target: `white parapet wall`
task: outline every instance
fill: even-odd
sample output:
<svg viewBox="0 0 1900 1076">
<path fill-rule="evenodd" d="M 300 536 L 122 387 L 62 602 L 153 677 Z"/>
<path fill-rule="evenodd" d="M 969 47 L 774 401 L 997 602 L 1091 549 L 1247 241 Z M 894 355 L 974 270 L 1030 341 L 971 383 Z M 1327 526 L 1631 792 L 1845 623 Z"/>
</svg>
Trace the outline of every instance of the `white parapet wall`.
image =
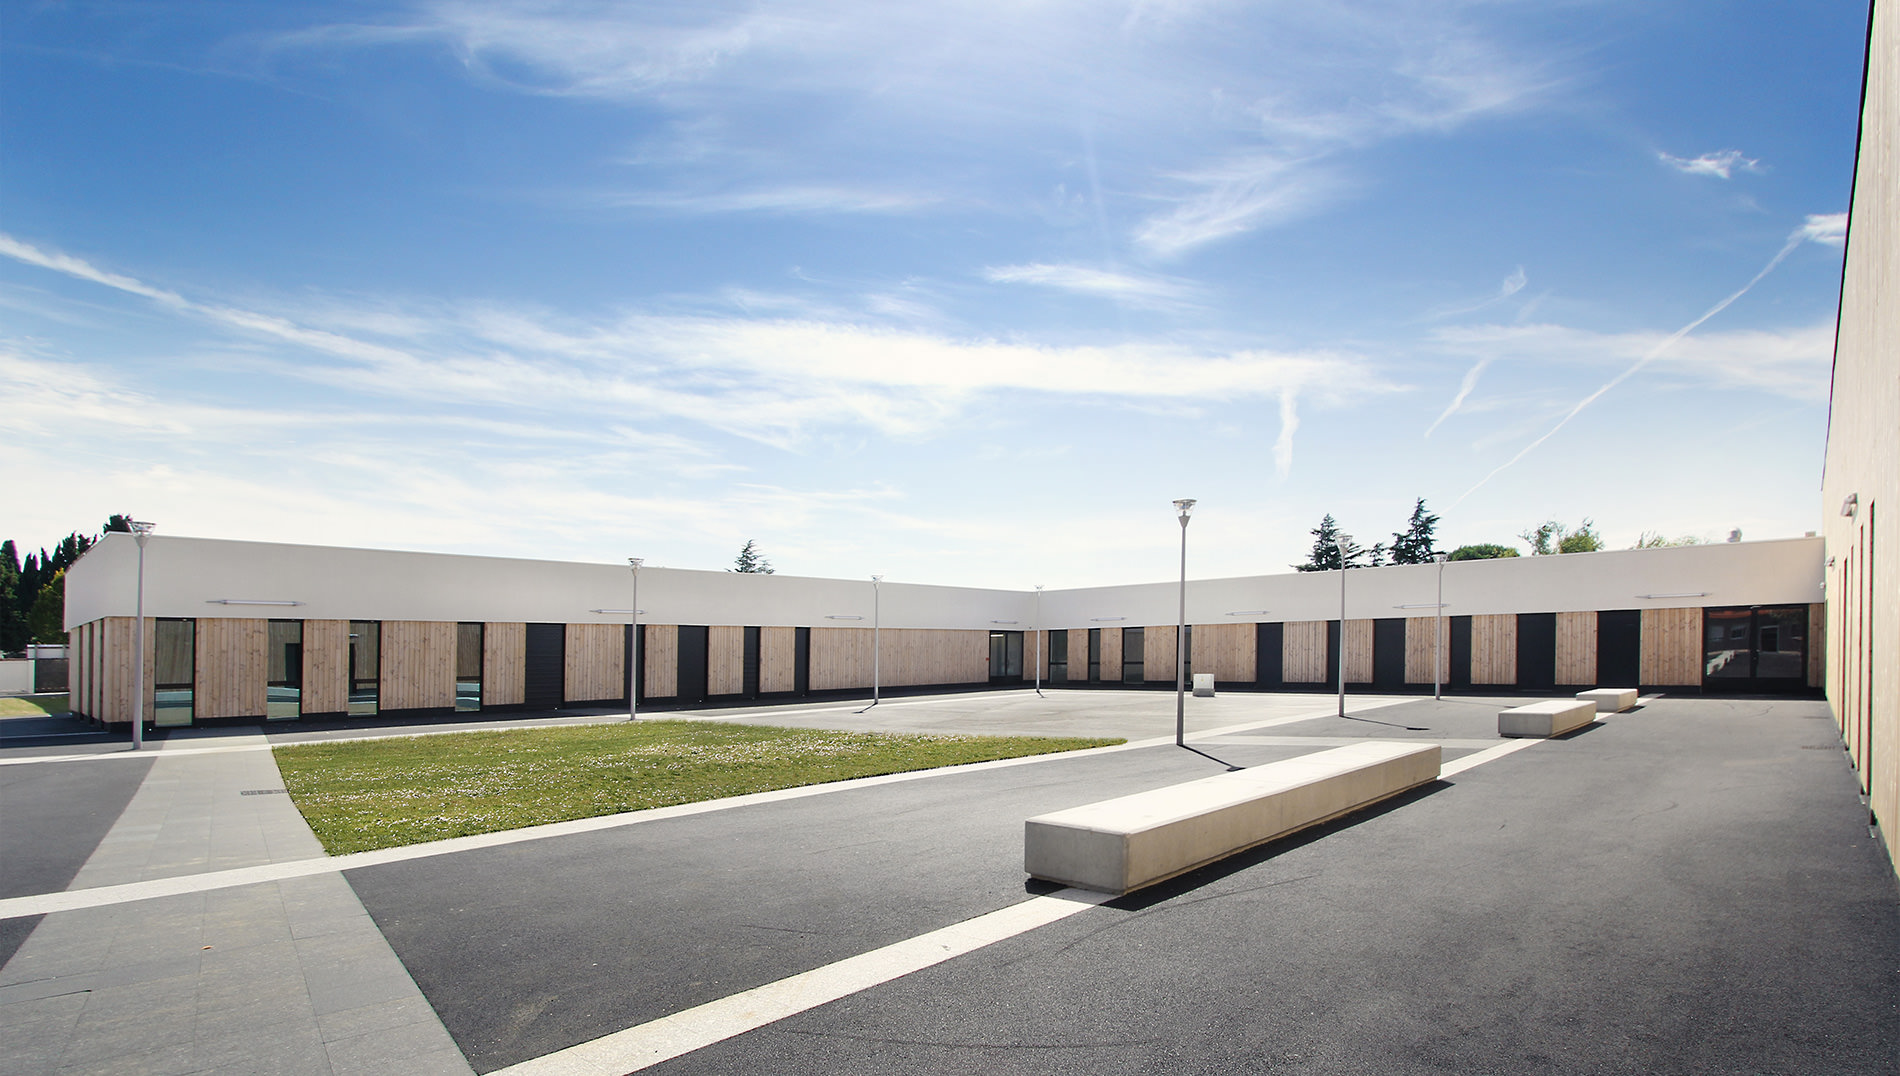
<svg viewBox="0 0 1900 1076">
<path fill-rule="evenodd" d="M 32 694 L 35 683 L 35 663 L 29 659 L 0 659 L 0 696 Z"/>
</svg>

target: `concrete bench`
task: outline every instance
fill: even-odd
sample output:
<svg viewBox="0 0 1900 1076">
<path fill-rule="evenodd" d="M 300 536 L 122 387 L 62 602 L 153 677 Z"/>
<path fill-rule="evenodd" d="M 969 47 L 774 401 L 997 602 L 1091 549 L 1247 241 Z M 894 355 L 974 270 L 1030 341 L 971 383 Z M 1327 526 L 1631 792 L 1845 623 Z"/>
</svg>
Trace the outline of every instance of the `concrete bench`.
<svg viewBox="0 0 1900 1076">
<path fill-rule="evenodd" d="M 1193 673 L 1192 678 L 1192 694 L 1197 697 L 1216 697 L 1216 692 L 1215 678 L 1213 673 Z"/>
<path fill-rule="evenodd" d="M 1499 735 L 1506 737 L 1541 738 L 1554 737 L 1591 723 L 1597 712 L 1596 704 L 1590 701 L 1557 699 L 1543 701 L 1500 711 L 1499 716 Z"/>
<path fill-rule="evenodd" d="M 1369 741 L 1030 818 L 1025 829 L 1025 870 L 1035 878 L 1119 895 L 1170 878 L 1271 840 L 1329 820 L 1432 781 L 1439 776 L 1441 752 L 1437 744 Z"/>
<path fill-rule="evenodd" d="M 1598 712 L 1618 713 L 1628 711 L 1636 705 L 1638 697 L 1638 690 L 1631 688 L 1599 688 L 1576 693 L 1576 699 L 1594 702 Z"/>
</svg>

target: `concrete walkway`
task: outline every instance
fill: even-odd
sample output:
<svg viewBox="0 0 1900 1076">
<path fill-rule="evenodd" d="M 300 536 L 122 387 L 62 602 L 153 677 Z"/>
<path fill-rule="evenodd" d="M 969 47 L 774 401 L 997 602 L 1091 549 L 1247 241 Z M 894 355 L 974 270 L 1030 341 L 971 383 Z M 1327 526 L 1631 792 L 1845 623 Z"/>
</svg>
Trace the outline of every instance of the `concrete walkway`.
<svg viewBox="0 0 1900 1076">
<path fill-rule="evenodd" d="M 467 1074 L 470 1067 L 341 874 L 326 875 L 47 915 L 0 972 L 0 1072 L 9 1075 L 130 1073 Z M 120 817 L 66 888 L 78 889 L 324 856 L 323 851 L 286 794 L 271 752 L 176 753 L 214 741 L 179 735 L 153 744 L 151 769 Z M 263 735 L 217 736 L 217 746 L 265 746 Z"/>
</svg>

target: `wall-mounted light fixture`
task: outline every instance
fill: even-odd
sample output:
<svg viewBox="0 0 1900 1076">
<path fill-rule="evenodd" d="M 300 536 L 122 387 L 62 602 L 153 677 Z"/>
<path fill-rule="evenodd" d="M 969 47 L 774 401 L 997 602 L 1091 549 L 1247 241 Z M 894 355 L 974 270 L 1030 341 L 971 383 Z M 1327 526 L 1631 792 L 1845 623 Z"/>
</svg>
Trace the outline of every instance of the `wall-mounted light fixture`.
<svg viewBox="0 0 1900 1076">
<path fill-rule="evenodd" d="M 591 613 L 611 615 L 635 615 L 636 611 L 631 609 L 623 608 L 599 608 L 589 610 Z M 637 615 L 645 615 L 645 610 L 643 609 L 637 610 Z"/>
<path fill-rule="evenodd" d="M 274 606 L 291 607 L 305 605 L 303 601 L 286 600 L 245 599 L 224 598 L 207 600 L 206 604 L 211 604 L 249 606 Z"/>
<path fill-rule="evenodd" d="M 1655 593 L 1634 595 L 1639 599 L 1665 599 L 1701 597 L 1708 596 L 1708 592 L 1673 592 L 1669 593 Z"/>
<path fill-rule="evenodd" d="M 1090 618 L 1091 622 L 1115 622 L 1124 621 L 1128 618 L 1124 616 L 1115 616 L 1111 617 L 1094 617 Z"/>
<path fill-rule="evenodd" d="M 1264 609 L 1254 610 L 1228 611 L 1225 615 L 1232 617 L 1255 616 L 1262 616 L 1266 615 L 1271 611 Z"/>
<path fill-rule="evenodd" d="M 1840 514 L 1844 517 L 1851 519 L 1856 518 L 1858 510 L 1858 493 L 1848 494 L 1843 503 Z"/>
<path fill-rule="evenodd" d="M 1401 609 L 1424 609 L 1443 608 L 1447 607 L 1447 603 L 1436 602 L 1434 603 L 1411 603 L 1396 605 L 1392 608 Z"/>
<path fill-rule="evenodd" d="M 991 620 L 990 623 L 997 625 L 1014 625 L 1019 624 L 1019 621 L 1015 620 Z"/>
<path fill-rule="evenodd" d="M 857 615 L 833 614 L 827 614 L 826 619 L 849 621 L 862 621 L 864 617 Z"/>
</svg>

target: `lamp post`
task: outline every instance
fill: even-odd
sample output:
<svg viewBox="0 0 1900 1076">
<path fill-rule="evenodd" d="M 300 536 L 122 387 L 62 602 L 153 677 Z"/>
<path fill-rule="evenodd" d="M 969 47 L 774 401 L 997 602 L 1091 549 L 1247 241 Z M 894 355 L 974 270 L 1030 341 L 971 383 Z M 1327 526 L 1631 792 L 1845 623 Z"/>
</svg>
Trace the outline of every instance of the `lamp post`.
<svg viewBox="0 0 1900 1076">
<path fill-rule="evenodd" d="M 1180 575 L 1178 596 L 1179 601 L 1176 645 L 1177 687 L 1177 706 L 1176 739 L 1177 746 L 1185 746 L 1185 638 L 1186 632 L 1185 601 L 1186 549 L 1187 526 L 1196 500 L 1191 499 L 1177 499 L 1173 503 L 1177 510 L 1181 533 Z"/>
<path fill-rule="evenodd" d="M 879 704 L 881 673 L 880 665 L 881 653 L 881 587 L 882 575 L 874 573 L 871 577 L 874 591 L 873 682 L 873 701 L 866 710 Z"/>
<path fill-rule="evenodd" d="M 1040 613 L 1040 603 L 1044 586 L 1039 584 L 1034 587 L 1036 592 L 1033 625 L 1033 629 L 1036 640 L 1036 649 L 1034 663 L 1035 691 L 1038 696 L 1042 697 L 1040 686 L 1041 675 L 1041 666 L 1043 662 L 1043 632 L 1041 628 Z"/>
<path fill-rule="evenodd" d="M 130 521 L 138 552 L 135 605 L 134 658 L 135 667 L 134 718 L 132 732 L 134 750 L 142 750 L 145 689 L 143 582 L 145 549 L 154 526 L 151 522 Z"/>
<path fill-rule="evenodd" d="M 636 720 L 637 712 L 638 671 L 640 667 L 640 637 L 638 629 L 638 617 L 639 613 L 638 590 L 639 573 L 644 558 L 628 557 L 632 578 L 632 601 L 629 613 L 629 662 L 627 672 L 627 696 L 629 704 L 629 722 Z"/>
<path fill-rule="evenodd" d="M 1338 717 L 1345 718 L 1346 670 L 1345 658 L 1347 641 L 1346 626 L 1346 595 L 1345 576 L 1348 565 L 1343 537 L 1335 541 L 1340 558 L 1340 595 L 1339 640 L 1337 663 Z"/>
<path fill-rule="evenodd" d="M 1440 552 L 1431 555 L 1437 566 L 1437 603 L 1434 611 L 1435 627 L 1434 660 L 1434 701 L 1442 701 L 1442 682 L 1443 672 L 1442 655 L 1444 624 L 1443 581 L 1444 567 L 1448 559 L 1448 554 Z"/>
</svg>

